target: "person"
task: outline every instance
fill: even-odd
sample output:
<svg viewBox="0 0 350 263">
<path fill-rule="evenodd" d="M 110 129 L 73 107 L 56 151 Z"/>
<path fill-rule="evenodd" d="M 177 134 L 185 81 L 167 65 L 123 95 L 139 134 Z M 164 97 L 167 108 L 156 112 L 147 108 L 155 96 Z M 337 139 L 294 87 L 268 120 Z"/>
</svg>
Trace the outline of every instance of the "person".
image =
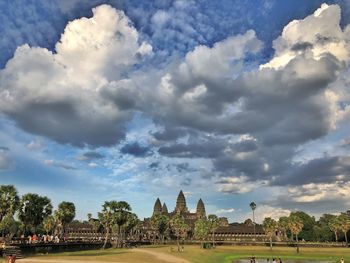
<svg viewBox="0 0 350 263">
<path fill-rule="evenodd" d="M 344 259 L 342 258 L 341 257 L 340 263 L 344 263 Z"/>
<path fill-rule="evenodd" d="M 275 258 L 273 258 L 272 263 L 277 263 Z"/>
<path fill-rule="evenodd" d="M 279 263 L 282 263 L 282 261 L 280 257 L 279 259 Z"/>
<path fill-rule="evenodd" d="M 267 263 L 270 263 L 270 259 L 268 257 L 267 259 Z"/>
<path fill-rule="evenodd" d="M 12 254 L 8 256 L 8 263 L 15 263 L 16 259 L 16 255 L 12 255 Z"/>
</svg>

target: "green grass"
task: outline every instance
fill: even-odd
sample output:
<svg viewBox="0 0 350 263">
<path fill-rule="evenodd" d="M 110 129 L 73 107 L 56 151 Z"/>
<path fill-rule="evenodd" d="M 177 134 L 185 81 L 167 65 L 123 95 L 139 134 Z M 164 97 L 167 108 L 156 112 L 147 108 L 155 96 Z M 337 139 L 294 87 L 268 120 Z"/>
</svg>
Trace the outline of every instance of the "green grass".
<svg viewBox="0 0 350 263">
<path fill-rule="evenodd" d="M 274 257 L 278 258 L 280 257 L 285 260 L 307 260 L 324 261 L 339 262 L 340 258 L 344 258 L 346 262 L 350 261 L 350 248 L 301 248 L 299 254 L 297 253 L 295 248 L 283 247 L 275 247 L 272 251 L 267 247 L 239 246 L 220 246 L 214 249 L 205 250 L 200 248 L 197 246 L 186 246 L 183 253 L 173 252 L 172 254 L 186 259 L 194 263 L 210 263 L 214 262 L 230 263 L 235 260 L 242 259 L 248 259 L 253 256 L 266 261 L 266 258 L 270 258 Z M 169 247 L 164 247 L 162 248 L 154 248 L 154 250 L 161 250 L 159 251 L 170 253 Z"/>
<path fill-rule="evenodd" d="M 264 259 L 259 262 L 265 262 L 266 258 L 281 257 L 284 261 L 289 259 L 298 260 L 306 260 L 325 261 L 338 262 L 341 257 L 345 258 L 345 262 L 350 262 L 350 248 L 301 248 L 299 255 L 294 248 L 286 247 L 275 247 L 272 251 L 267 247 L 243 246 L 220 246 L 214 249 L 203 250 L 198 246 L 185 246 L 185 251 L 180 253 L 176 252 L 170 252 L 170 246 L 148 246 L 142 248 L 149 250 L 162 252 L 186 259 L 194 263 L 231 263 L 238 259 L 247 259 L 254 255 L 259 259 Z M 107 249 L 105 250 L 96 250 L 73 252 L 67 252 L 55 254 L 43 255 L 38 255 L 35 257 L 42 259 L 61 259 L 82 260 L 86 262 L 92 261 L 111 262 L 117 261 L 135 263 L 139 262 L 146 263 L 159 263 L 163 262 L 148 254 L 134 251 L 133 249 Z M 0 260 L 1 263 L 6 261 Z"/>
</svg>

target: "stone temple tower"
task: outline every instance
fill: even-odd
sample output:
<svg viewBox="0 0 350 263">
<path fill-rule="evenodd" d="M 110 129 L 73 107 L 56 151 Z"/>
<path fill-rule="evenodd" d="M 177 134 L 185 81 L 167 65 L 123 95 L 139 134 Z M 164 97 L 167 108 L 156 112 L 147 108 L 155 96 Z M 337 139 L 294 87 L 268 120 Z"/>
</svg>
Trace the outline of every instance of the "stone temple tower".
<svg viewBox="0 0 350 263">
<path fill-rule="evenodd" d="M 177 198 L 176 206 L 175 208 L 175 212 L 179 214 L 186 213 L 188 213 L 188 209 L 186 205 L 186 200 L 184 195 L 182 191 L 183 190 L 181 190 Z"/>
<path fill-rule="evenodd" d="M 158 215 L 162 213 L 162 206 L 159 198 L 158 197 L 155 203 L 153 212 L 153 216 Z"/>
<path fill-rule="evenodd" d="M 203 199 L 199 199 L 198 203 L 197 204 L 196 213 L 197 219 L 207 218 L 206 217 L 206 213 L 204 204 L 202 200 Z"/>
<path fill-rule="evenodd" d="M 168 215 L 168 209 L 165 203 L 163 203 L 162 212 L 162 214 L 167 215 Z"/>
</svg>

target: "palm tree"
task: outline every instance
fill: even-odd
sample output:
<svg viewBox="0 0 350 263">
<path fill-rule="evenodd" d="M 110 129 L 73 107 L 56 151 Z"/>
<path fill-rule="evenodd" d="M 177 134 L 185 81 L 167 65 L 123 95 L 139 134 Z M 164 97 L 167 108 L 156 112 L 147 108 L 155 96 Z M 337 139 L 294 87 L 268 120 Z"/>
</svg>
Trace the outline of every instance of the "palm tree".
<svg viewBox="0 0 350 263">
<path fill-rule="evenodd" d="M 254 240 L 256 236 L 255 221 L 255 210 L 257 206 L 255 202 L 251 202 L 250 205 L 251 210 L 252 208 L 253 216 L 253 220 L 254 234 Z"/>
<path fill-rule="evenodd" d="M 286 240 L 288 239 L 287 235 L 288 223 L 289 218 L 285 216 L 281 217 L 280 217 L 278 222 L 278 226 L 279 230 L 283 233 L 284 239 Z"/>
<path fill-rule="evenodd" d="M 120 201 L 116 203 L 116 212 L 115 217 L 116 215 L 116 223 L 118 226 L 118 232 L 117 247 L 120 247 L 121 243 L 120 242 L 122 239 L 122 226 L 127 223 L 128 217 L 131 212 L 131 206 L 126 202 L 124 201 Z"/>
<path fill-rule="evenodd" d="M 299 217 L 295 215 L 291 215 L 289 218 L 288 226 L 290 230 L 296 237 L 297 249 L 297 253 L 299 253 L 298 238 L 298 234 L 300 233 L 304 226 L 302 221 Z"/>
<path fill-rule="evenodd" d="M 219 220 L 217 216 L 212 214 L 208 216 L 208 219 L 209 229 L 212 234 L 212 242 L 214 248 L 215 246 L 215 230 L 218 228 L 219 224 Z"/>
<path fill-rule="evenodd" d="M 275 234 L 277 229 L 278 224 L 277 223 L 275 220 L 269 217 L 268 217 L 264 219 L 263 224 L 263 228 L 265 232 L 269 237 L 270 243 L 270 248 L 272 251 L 272 238 Z"/>
<path fill-rule="evenodd" d="M 347 233 L 350 228 L 350 220 L 349 216 L 345 214 L 342 214 L 338 216 L 337 220 L 339 223 L 339 227 L 340 229 L 344 234 L 345 239 L 346 243 L 346 247 L 348 244 Z"/>
<path fill-rule="evenodd" d="M 99 212 L 98 215 L 99 220 L 101 223 L 104 229 L 105 233 L 105 240 L 102 249 L 106 249 L 105 248 L 110 237 L 110 234 L 113 226 L 116 222 L 115 221 L 115 215 L 117 208 L 117 201 L 105 201 L 105 202 L 102 207 L 103 207 L 102 212 Z"/>
<path fill-rule="evenodd" d="M 340 223 L 337 216 L 333 216 L 335 217 L 333 218 L 329 221 L 329 227 L 332 232 L 334 232 L 336 242 L 338 242 L 338 231 L 340 231 L 341 230 L 340 225 Z"/>
</svg>

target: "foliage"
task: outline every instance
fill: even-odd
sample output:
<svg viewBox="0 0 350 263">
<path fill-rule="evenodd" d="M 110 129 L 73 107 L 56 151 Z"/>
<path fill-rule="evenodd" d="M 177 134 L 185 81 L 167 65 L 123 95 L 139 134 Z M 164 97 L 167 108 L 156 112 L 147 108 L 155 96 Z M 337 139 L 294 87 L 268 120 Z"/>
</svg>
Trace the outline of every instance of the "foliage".
<svg viewBox="0 0 350 263">
<path fill-rule="evenodd" d="M 296 211 L 298 212 L 292 212 L 291 215 L 293 216 L 297 216 L 302 221 L 303 227 L 299 234 L 298 235 L 300 239 L 307 241 L 312 241 L 316 239 L 316 234 L 314 230 L 314 226 L 316 225 L 316 221 L 314 216 L 311 216 L 306 213 L 301 211 Z"/>
<path fill-rule="evenodd" d="M 188 228 L 189 228 L 184 219 L 182 215 L 178 214 L 177 214 L 170 220 L 169 224 L 171 229 L 177 240 L 178 251 L 179 249 L 180 251 L 180 247 L 179 240 L 181 238 L 185 238 L 187 235 Z"/>
<path fill-rule="evenodd" d="M 19 218 L 26 228 L 30 227 L 34 227 L 34 232 L 37 227 L 41 224 L 46 217 L 52 214 L 52 207 L 50 199 L 44 196 L 40 196 L 32 193 L 29 193 L 24 195 L 21 199 L 20 208 L 18 216 Z"/>
<path fill-rule="evenodd" d="M 20 223 L 15 220 L 12 215 L 8 214 L 7 214 L 0 223 L 0 231 L 2 235 L 2 236 L 6 236 L 13 237 L 18 231 L 20 227 Z"/>
<path fill-rule="evenodd" d="M 203 249 L 203 241 L 208 237 L 210 230 L 209 222 L 207 220 L 203 219 L 200 219 L 196 221 L 194 231 L 194 236 L 197 240 L 201 240 L 201 246 Z"/>
<path fill-rule="evenodd" d="M 345 214 L 340 214 L 337 219 L 339 224 L 339 228 L 343 233 L 345 238 L 346 244 L 348 243 L 347 234 L 350 228 L 350 220 L 349 216 Z"/>
<path fill-rule="evenodd" d="M 50 215 L 51 216 L 48 216 L 44 219 L 42 224 L 44 229 L 46 232 L 46 234 L 52 233 L 57 226 L 57 222 L 55 217 Z"/>
<path fill-rule="evenodd" d="M 270 241 L 270 249 L 272 249 L 272 238 L 275 234 L 278 227 L 278 226 L 277 222 L 273 219 L 269 217 L 268 217 L 264 219 L 263 224 L 263 228 L 265 232 L 269 237 Z"/>
<path fill-rule="evenodd" d="M 279 218 L 278 223 L 278 230 L 282 232 L 284 237 L 284 239 L 286 239 L 287 241 L 288 236 L 287 238 L 287 234 L 289 218 L 285 216 L 283 216 Z"/>
<path fill-rule="evenodd" d="M 118 237 L 118 243 L 117 245 L 119 246 L 122 233 L 121 231 L 121 227 L 127 222 L 131 209 L 130 205 L 127 202 L 123 201 L 105 201 L 104 205 L 103 206 L 102 212 L 98 213 L 98 215 L 99 219 L 105 230 L 106 236 L 105 235 L 105 240 L 103 248 L 105 248 L 111 232 L 115 229 L 115 226 L 119 226 L 118 227 L 117 231 L 119 232 Z"/>
<path fill-rule="evenodd" d="M 219 226 L 219 220 L 217 216 L 212 214 L 208 216 L 208 223 L 209 231 L 211 232 L 212 236 L 212 244 L 214 248 L 215 246 L 215 232 L 216 230 Z"/>
<path fill-rule="evenodd" d="M 65 226 L 70 223 L 71 223 L 75 216 L 75 207 L 74 203 L 70 202 L 63 201 L 58 205 L 58 209 L 59 210 L 55 211 L 55 216 L 58 224 L 62 229 L 62 234 L 64 234 L 65 230 Z"/>
<path fill-rule="evenodd" d="M 154 215 L 153 217 L 152 215 L 151 222 L 152 226 L 159 234 L 161 237 L 163 243 L 164 241 L 164 236 L 167 231 L 169 228 L 169 217 L 165 215 Z"/>
<path fill-rule="evenodd" d="M 14 214 L 18 209 L 20 204 L 19 199 L 19 197 L 16 188 L 12 185 L 1 185 L 0 188 L 0 222 L 2 221 L 4 217 L 8 215 L 13 216 Z"/>
</svg>

